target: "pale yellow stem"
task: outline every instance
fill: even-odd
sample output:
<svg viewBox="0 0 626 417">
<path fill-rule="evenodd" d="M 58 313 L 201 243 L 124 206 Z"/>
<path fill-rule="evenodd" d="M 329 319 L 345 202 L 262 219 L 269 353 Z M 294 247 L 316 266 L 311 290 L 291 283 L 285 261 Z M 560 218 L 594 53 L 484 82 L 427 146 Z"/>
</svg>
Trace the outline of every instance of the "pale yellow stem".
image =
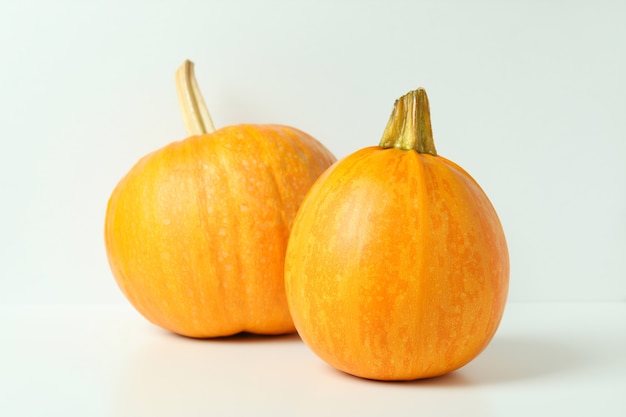
<svg viewBox="0 0 626 417">
<path fill-rule="evenodd" d="M 199 135 L 213 132 L 215 129 L 214 125 L 197 83 L 195 76 L 193 62 L 187 60 L 176 70 L 176 87 L 185 126 L 189 135 Z"/>
</svg>

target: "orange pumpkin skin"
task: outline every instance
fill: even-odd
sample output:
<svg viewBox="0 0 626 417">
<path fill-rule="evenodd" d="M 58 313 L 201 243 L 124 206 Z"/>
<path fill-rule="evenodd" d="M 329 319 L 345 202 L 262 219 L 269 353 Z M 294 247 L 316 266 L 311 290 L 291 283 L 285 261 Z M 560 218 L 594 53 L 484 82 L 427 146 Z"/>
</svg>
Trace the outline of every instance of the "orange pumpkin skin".
<svg viewBox="0 0 626 417">
<path fill-rule="evenodd" d="M 296 129 L 277 125 L 240 125 L 223 128 L 212 133 L 188 138 L 171 144 L 141 159 L 118 184 L 109 200 L 105 224 L 105 244 L 110 265 L 117 283 L 132 305 L 152 323 L 180 334 L 193 337 L 224 336 L 244 331 L 266 334 L 288 333 L 295 330 L 286 302 L 284 290 L 284 258 L 289 232 L 298 207 L 313 182 L 334 160 L 332 154 L 315 139 Z"/>
<path fill-rule="evenodd" d="M 470 361 L 485 348 L 495 333 L 503 314 L 508 289 L 509 261 L 504 233 L 496 212 L 482 189 L 462 168 L 445 158 L 417 152 L 376 146 L 360 150 L 335 164 L 318 179 L 303 202 L 294 224 L 286 255 L 285 274 L 288 303 L 298 332 L 307 345 L 322 359 L 339 370 L 361 377 L 380 380 L 410 380 L 441 375 L 457 369 Z"/>
</svg>

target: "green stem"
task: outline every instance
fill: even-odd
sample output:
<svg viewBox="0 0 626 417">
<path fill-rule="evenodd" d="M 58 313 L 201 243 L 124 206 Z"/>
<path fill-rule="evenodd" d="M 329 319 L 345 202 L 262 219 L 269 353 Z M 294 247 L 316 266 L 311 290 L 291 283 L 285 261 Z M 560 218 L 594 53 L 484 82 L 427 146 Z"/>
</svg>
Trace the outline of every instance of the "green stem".
<svg viewBox="0 0 626 417">
<path fill-rule="evenodd" d="M 395 101 L 393 110 L 379 145 L 383 148 L 398 148 L 404 150 L 414 150 L 420 153 L 425 153 L 436 156 L 437 154 L 433 139 L 428 98 L 426 92 L 423 88 L 419 88 L 410 92 Z"/>
</svg>

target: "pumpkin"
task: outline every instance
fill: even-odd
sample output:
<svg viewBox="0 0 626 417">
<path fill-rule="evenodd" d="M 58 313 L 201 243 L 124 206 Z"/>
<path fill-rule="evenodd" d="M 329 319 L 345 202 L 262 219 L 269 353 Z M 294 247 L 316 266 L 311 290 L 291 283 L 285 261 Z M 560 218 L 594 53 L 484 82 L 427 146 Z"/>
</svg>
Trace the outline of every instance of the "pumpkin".
<svg viewBox="0 0 626 417">
<path fill-rule="evenodd" d="M 379 146 L 364 148 L 337 162 L 316 181 L 303 202 L 294 222 L 286 256 L 285 272 L 287 299 L 298 332 L 303 340 L 320 358 L 341 371 L 364 378 L 380 380 L 409 380 L 438 376 L 457 369 L 470 361 L 485 348 L 495 333 L 503 314 L 508 289 L 509 261 L 504 232 L 495 210 L 479 184 L 458 165 L 438 155 L 433 142 L 428 101 L 425 91 L 419 88 L 397 100 Z"/>
<path fill-rule="evenodd" d="M 217 337 L 243 332 L 263 334 L 281 334 L 295 331 L 286 300 L 284 288 L 284 259 L 288 237 L 298 207 L 313 182 L 336 159 L 319 141 L 299 130 L 288 126 L 243 124 L 214 130 L 212 121 L 199 91 L 191 62 L 187 61 L 177 71 L 177 86 L 184 117 L 190 136 L 151 153 L 139 160 L 116 186 L 108 202 L 105 224 L 105 242 L 109 263 L 117 284 L 133 306 L 152 323 L 179 334 L 192 337 Z"/>
</svg>

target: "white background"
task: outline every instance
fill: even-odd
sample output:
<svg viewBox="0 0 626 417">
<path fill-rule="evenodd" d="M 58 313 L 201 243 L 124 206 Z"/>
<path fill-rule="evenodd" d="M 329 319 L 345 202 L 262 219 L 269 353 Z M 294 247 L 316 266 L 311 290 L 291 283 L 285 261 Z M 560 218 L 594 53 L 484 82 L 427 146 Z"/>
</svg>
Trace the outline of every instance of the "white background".
<svg viewBox="0 0 626 417">
<path fill-rule="evenodd" d="M 0 415 L 15 416 L 329 415 L 530 416 L 626 416 L 626 143 L 626 2 L 619 0 L 434 1 L 265 0 L 89 1 L 0 0 L 0 282 Z M 280 123 L 295 126 L 317 137 L 339 158 L 378 142 L 396 98 L 421 85 L 428 90 L 437 152 L 466 168 L 484 188 L 500 215 L 508 240 L 511 258 L 510 302 L 495 338 L 479 357 L 457 372 L 435 379 L 383 384 L 346 376 L 321 362 L 296 335 L 277 337 L 238 336 L 206 341 L 178 337 L 149 324 L 124 300 L 109 270 L 102 236 L 107 199 L 118 181 L 142 155 L 186 136 L 175 92 L 174 71 L 186 58 L 195 61 L 198 80 L 217 127 L 240 123 Z"/>
<path fill-rule="evenodd" d="M 289 124 L 318 137 L 338 158 L 378 142 L 396 97 L 423 85 L 430 96 L 434 134 L 439 153 L 466 168 L 484 188 L 502 218 L 511 254 L 511 301 L 625 301 L 626 291 L 626 3 L 617 0 L 571 1 L 208 1 L 3 1 L 0 13 L 0 176 L 2 195 L 0 219 L 0 304 L 63 304 L 126 303 L 110 275 L 103 242 L 103 225 L 106 202 L 117 181 L 143 155 L 185 135 L 174 87 L 173 72 L 187 57 L 196 63 L 196 74 L 217 127 L 243 122 Z"/>
</svg>

